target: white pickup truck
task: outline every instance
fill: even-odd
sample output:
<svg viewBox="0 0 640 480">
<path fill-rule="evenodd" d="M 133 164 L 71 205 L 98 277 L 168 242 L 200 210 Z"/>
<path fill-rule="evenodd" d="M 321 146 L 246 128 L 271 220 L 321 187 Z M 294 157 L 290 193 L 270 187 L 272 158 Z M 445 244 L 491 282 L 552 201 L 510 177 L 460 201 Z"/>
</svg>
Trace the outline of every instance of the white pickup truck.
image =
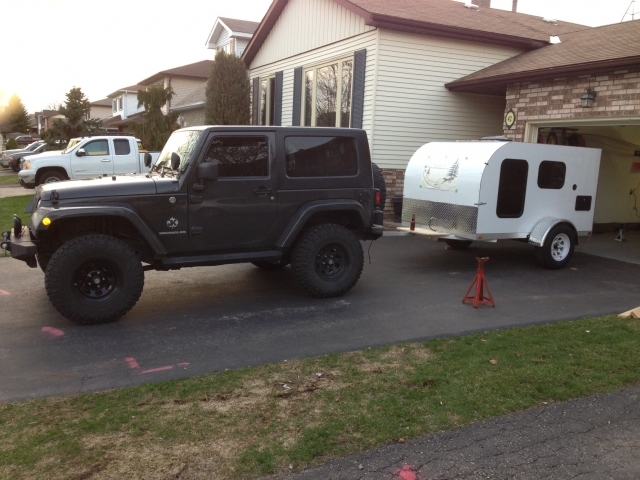
<svg viewBox="0 0 640 480">
<path fill-rule="evenodd" d="M 44 153 L 31 156 L 24 159 L 19 176 L 19 181 L 24 188 L 31 188 L 43 184 L 67 180 L 86 179 L 106 175 L 113 175 L 135 173 L 145 173 L 149 171 L 149 167 L 145 165 L 145 156 L 147 152 L 141 152 L 141 142 L 132 136 L 116 136 L 106 135 L 73 139 L 65 150 Z M 148 153 L 151 157 L 151 165 L 158 159 L 159 152 Z"/>
</svg>

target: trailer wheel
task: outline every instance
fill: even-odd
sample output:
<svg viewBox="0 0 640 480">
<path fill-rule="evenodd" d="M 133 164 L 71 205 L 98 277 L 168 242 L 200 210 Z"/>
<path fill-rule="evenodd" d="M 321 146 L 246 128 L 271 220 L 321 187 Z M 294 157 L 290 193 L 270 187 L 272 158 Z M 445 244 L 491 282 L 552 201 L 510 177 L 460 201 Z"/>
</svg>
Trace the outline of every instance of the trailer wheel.
<svg viewBox="0 0 640 480">
<path fill-rule="evenodd" d="M 467 240 L 466 240 L 445 239 L 445 243 L 452 249 L 457 250 L 462 250 L 467 248 L 474 242 Z"/>
<path fill-rule="evenodd" d="M 140 261 L 135 252 L 130 246 L 118 239 L 104 235 L 88 235 L 75 238 L 64 244 L 50 257 L 45 274 L 45 287 L 51 303 L 63 316 L 78 324 L 97 324 L 115 321 L 127 313 L 136 303 L 142 293 L 144 282 L 144 272 Z"/>
<path fill-rule="evenodd" d="M 292 272 L 299 285 L 313 296 L 320 298 L 336 297 L 344 294 L 356 284 L 362 272 L 364 264 L 364 256 L 361 243 L 354 233 L 342 226 L 334 224 L 322 224 L 312 228 L 302 235 L 295 246 L 291 259 Z"/>
<path fill-rule="evenodd" d="M 536 253 L 539 261 L 544 268 L 549 269 L 559 269 L 565 266 L 570 260 L 573 254 L 575 248 L 576 240 L 575 232 L 567 224 L 562 224 L 553 228 L 548 235 L 545 244 L 540 247 L 536 247 Z"/>
</svg>

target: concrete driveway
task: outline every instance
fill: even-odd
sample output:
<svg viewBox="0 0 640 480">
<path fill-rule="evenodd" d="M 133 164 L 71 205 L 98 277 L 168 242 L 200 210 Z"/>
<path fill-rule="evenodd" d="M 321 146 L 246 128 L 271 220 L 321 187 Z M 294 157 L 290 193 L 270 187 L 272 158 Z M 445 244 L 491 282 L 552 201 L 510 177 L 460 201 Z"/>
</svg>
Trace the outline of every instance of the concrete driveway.
<svg viewBox="0 0 640 480">
<path fill-rule="evenodd" d="M 566 269 L 548 272 L 537 266 L 530 246 L 515 242 L 498 243 L 461 251 L 447 251 L 443 245 L 425 238 L 390 234 L 371 245 L 371 260 L 355 288 L 342 298 L 321 300 L 309 297 L 294 283 L 289 267 L 280 272 L 266 272 L 249 265 L 186 269 L 174 272 L 147 272 L 145 289 L 137 306 L 118 323 L 96 326 L 77 326 L 59 315 L 50 304 L 44 290 L 42 272 L 13 259 L 0 259 L 0 401 L 69 394 L 209 373 L 221 370 L 303 357 L 443 336 L 625 311 L 640 305 L 640 266 L 578 253 Z M 475 256 L 490 256 L 486 274 L 497 305 L 475 309 L 460 302 L 475 274 Z"/>
</svg>

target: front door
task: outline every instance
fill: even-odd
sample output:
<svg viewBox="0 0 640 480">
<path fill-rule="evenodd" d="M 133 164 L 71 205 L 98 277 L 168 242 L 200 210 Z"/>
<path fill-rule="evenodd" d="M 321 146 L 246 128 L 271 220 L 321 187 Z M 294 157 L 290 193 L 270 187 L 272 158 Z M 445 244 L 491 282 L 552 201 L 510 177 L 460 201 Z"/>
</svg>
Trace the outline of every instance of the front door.
<svg viewBox="0 0 640 480">
<path fill-rule="evenodd" d="M 112 153 L 107 139 L 97 139 L 84 144 L 81 148 L 85 150 L 85 155 L 78 157 L 76 154 L 78 149 L 71 153 L 71 167 L 73 179 L 94 178 L 104 174 L 113 175 L 113 168 Z"/>
<path fill-rule="evenodd" d="M 266 241 L 276 222 L 278 208 L 276 183 L 274 134 L 270 133 L 263 134 L 211 134 L 203 162 L 218 162 L 218 180 L 201 183 L 192 181 L 189 187 L 189 234 L 194 243 L 215 248 L 220 247 L 231 248 L 237 246 L 259 246 Z"/>
</svg>

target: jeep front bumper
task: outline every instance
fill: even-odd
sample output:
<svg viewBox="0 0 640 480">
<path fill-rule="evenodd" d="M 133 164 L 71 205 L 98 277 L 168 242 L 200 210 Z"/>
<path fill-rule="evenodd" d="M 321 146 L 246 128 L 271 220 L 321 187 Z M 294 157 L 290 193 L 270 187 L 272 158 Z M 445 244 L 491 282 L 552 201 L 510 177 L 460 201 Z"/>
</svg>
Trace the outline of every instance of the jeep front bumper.
<svg viewBox="0 0 640 480">
<path fill-rule="evenodd" d="M 33 268 L 37 267 L 36 255 L 37 251 L 37 247 L 35 243 L 31 241 L 28 235 L 11 238 L 10 232 L 6 237 L 4 233 L 1 241 L 2 249 L 11 252 L 11 254 L 14 259 L 21 260 L 27 263 L 27 265 Z"/>
</svg>

